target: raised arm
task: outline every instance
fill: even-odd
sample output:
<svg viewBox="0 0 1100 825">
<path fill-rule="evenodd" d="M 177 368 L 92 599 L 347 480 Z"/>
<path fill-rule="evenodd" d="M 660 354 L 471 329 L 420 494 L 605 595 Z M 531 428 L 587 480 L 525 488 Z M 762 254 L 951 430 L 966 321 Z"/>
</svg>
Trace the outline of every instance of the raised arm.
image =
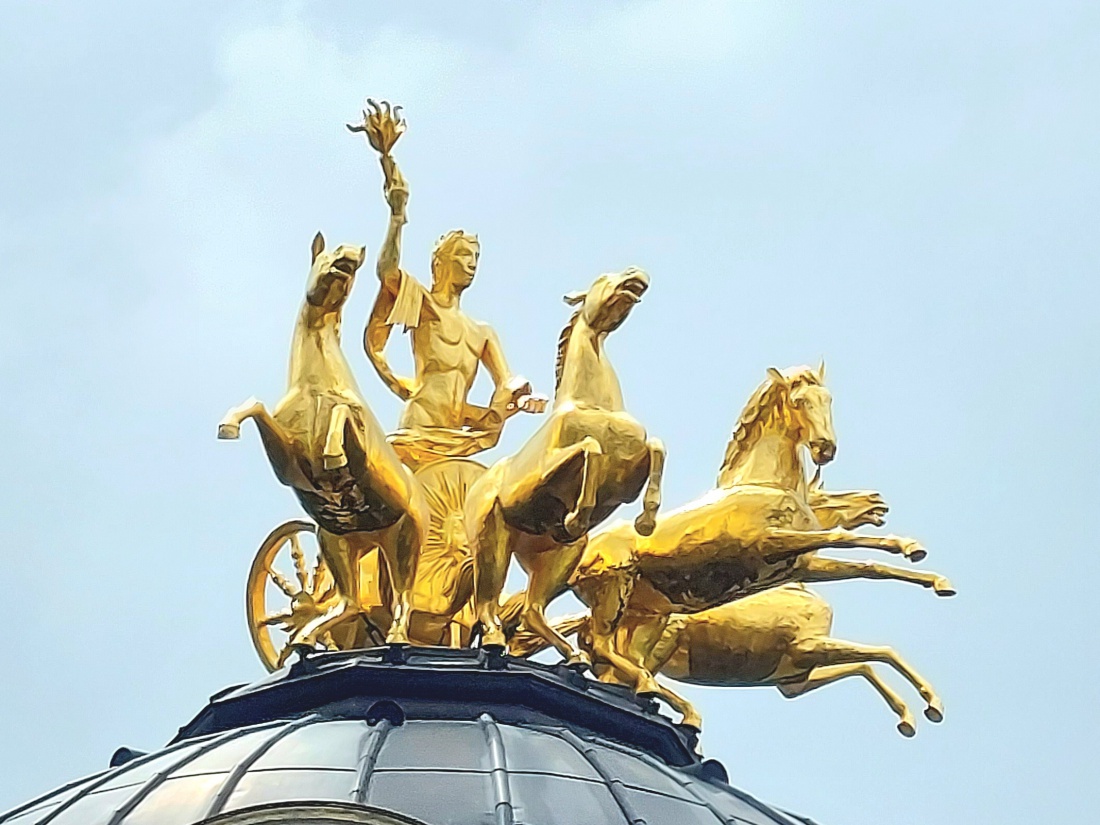
<svg viewBox="0 0 1100 825">
<path fill-rule="evenodd" d="M 381 161 L 384 174 L 384 194 L 390 209 L 390 216 L 386 233 L 378 254 L 377 265 L 377 274 L 385 290 L 396 297 L 401 285 L 400 261 L 402 228 L 407 221 L 406 210 L 409 192 L 407 183 L 392 157 L 383 154 Z"/>
<path fill-rule="evenodd" d="M 379 154 L 384 177 L 383 189 L 391 214 L 386 235 L 378 256 L 377 271 L 385 292 L 396 298 L 401 287 L 400 258 L 400 239 L 402 227 L 406 221 L 405 211 L 408 198 L 408 187 L 391 154 L 397 141 L 404 132 L 406 125 L 400 114 L 401 108 L 383 101 L 379 103 L 368 99 L 367 108 L 362 111 L 362 122 L 346 125 L 350 132 L 364 134 L 370 146 Z"/>
</svg>

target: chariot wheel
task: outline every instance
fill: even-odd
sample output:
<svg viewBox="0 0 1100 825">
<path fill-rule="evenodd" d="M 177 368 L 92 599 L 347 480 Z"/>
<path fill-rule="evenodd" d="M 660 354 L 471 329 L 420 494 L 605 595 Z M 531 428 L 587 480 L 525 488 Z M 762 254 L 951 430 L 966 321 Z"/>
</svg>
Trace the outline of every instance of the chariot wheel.
<svg viewBox="0 0 1100 825">
<path fill-rule="evenodd" d="M 473 615 L 468 604 L 472 591 L 472 562 L 463 527 L 463 507 L 469 489 L 487 468 L 466 458 L 447 458 L 421 466 L 414 473 L 427 499 L 429 514 L 427 537 L 420 552 L 412 596 L 412 638 L 416 644 L 459 646 L 467 642 Z M 339 598 L 335 583 L 320 553 L 315 523 L 304 520 L 290 520 L 276 527 L 263 541 L 252 564 L 246 588 L 246 611 L 250 636 L 260 660 L 270 672 L 279 668 L 291 636 L 312 619 L 323 614 Z M 328 649 L 348 649 L 381 643 L 389 620 L 389 580 L 377 551 L 370 551 L 360 561 L 360 592 L 364 621 L 343 623 L 321 637 L 319 645 Z"/>
<path fill-rule="evenodd" d="M 291 634 L 311 619 L 323 613 L 337 597 L 334 581 L 317 548 L 315 523 L 302 520 L 292 520 L 278 526 L 264 540 L 252 564 L 247 583 L 246 598 L 247 619 L 252 642 L 264 666 L 271 672 L 277 669 Z M 322 639 L 324 646 L 335 649 L 337 645 L 328 633 Z M 272 609 L 273 604 L 281 604 L 280 608 Z M 284 573 L 288 569 L 294 570 L 291 574 Z M 303 538 L 307 538 L 308 545 L 304 545 Z"/>
</svg>

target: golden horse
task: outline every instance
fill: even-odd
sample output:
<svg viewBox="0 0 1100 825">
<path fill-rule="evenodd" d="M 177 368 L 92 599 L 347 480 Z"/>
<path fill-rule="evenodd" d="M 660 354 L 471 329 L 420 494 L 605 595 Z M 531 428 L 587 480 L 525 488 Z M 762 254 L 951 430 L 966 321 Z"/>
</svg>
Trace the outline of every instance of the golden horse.
<svg viewBox="0 0 1100 825">
<path fill-rule="evenodd" d="M 566 296 L 567 303 L 579 306 L 559 338 L 554 405 L 548 420 L 517 454 L 494 464 L 470 489 L 465 508 L 467 532 L 474 558 L 475 610 L 483 647 L 505 647 L 499 602 L 511 556 L 515 555 L 529 575 L 519 614 L 527 628 L 544 638 L 574 665 L 590 665 L 590 659 L 551 628 L 544 615 L 545 606 L 563 591 L 586 546 L 588 531 L 606 519 L 619 505 L 634 501 L 645 487 L 642 512 L 630 529 L 644 535 L 653 531 L 660 500 L 660 480 L 666 454 L 660 440 L 648 438 L 644 427 L 625 411 L 619 382 L 604 350 L 605 339 L 622 324 L 648 287 L 648 275 L 632 267 L 620 273 L 601 275 L 585 293 Z"/>
<path fill-rule="evenodd" d="M 831 638 L 833 610 L 823 598 L 799 584 L 786 584 L 694 614 L 673 614 L 641 663 L 645 669 L 685 683 L 718 687 L 773 686 L 789 699 L 849 676 L 865 677 L 898 717 L 898 731 L 909 738 L 917 732 L 913 715 L 901 697 L 876 674 L 870 662 L 887 663 L 914 686 L 926 703 L 924 715 L 933 722 L 943 721 L 943 704 L 931 685 L 890 647 L 865 645 Z M 565 635 L 576 634 L 580 647 L 592 651 L 589 615 L 583 614 L 554 621 L 555 628 Z M 524 634 L 512 640 L 513 647 L 527 656 L 541 648 L 538 640 Z M 623 683 L 623 676 L 610 667 L 596 667 L 602 681 Z"/>
<path fill-rule="evenodd" d="M 768 378 L 751 397 L 729 442 L 716 491 L 659 518 L 651 536 L 640 536 L 623 522 L 592 535 L 569 585 L 591 610 L 592 647 L 597 659 L 617 669 L 640 693 L 658 695 L 683 714 L 685 724 L 699 726 L 699 716 L 687 701 L 656 681 L 643 663 L 663 633 L 672 613 L 696 613 L 786 582 L 871 578 L 893 578 L 932 588 L 941 596 L 955 593 L 943 576 L 864 562 L 852 562 L 818 557 L 815 552 L 823 548 L 867 547 L 904 555 L 914 562 L 924 557 L 926 551 L 913 539 L 858 534 L 838 526 L 825 529 L 812 508 L 802 460 L 802 449 L 807 446 L 814 463 L 820 466 L 832 460 L 837 450 L 831 415 L 831 397 L 824 383 L 824 365 L 817 370 L 805 367 L 768 371 Z M 885 511 L 881 498 L 859 501 L 870 494 L 851 493 L 846 502 L 871 522 Z M 830 520 L 839 525 L 842 513 Z"/>
<path fill-rule="evenodd" d="M 409 595 L 413 583 L 418 553 L 426 532 L 427 508 L 421 488 L 386 441 L 385 433 L 365 403 L 340 345 L 341 313 L 366 252 L 364 247 L 342 245 L 328 252 L 320 232 L 313 240 L 311 271 L 305 299 L 295 327 L 290 358 L 289 390 L 271 414 L 254 398 L 229 411 L 218 427 L 219 439 L 238 439 L 243 420 L 254 419 L 277 479 L 292 489 L 307 512 L 317 523 L 320 551 L 338 591 L 326 610 L 295 630 L 282 658 L 296 646 L 313 646 L 327 631 L 360 613 L 359 560 L 374 547 L 381 548 L 393 594 L 392 619 L 385 641 L 395 644 L 408 643 Z"/>
</svg>

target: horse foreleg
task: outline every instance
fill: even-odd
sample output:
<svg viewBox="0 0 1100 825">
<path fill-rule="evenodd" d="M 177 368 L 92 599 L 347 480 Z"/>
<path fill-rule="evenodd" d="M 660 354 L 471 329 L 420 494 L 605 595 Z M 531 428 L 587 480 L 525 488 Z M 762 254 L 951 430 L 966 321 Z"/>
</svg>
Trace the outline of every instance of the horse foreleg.
<svg viewBox="0 0 1100 825">
<path fill-rule="evenodd" d="M 781 693 L 788 698 L 795 698 L 819 687 L 852 676 L 861 676 L 867 680 L 899 718 L 897 728 L 903 736 L 912 737 L 916 732 L 914 719 L 910 710 L 898 694 L 883 681 L 868 663 L 852 663 L 846 664 L 816 667 L 800 682 L 781 684 L 777 686 Z"/>
<path fill-rule="evenodd" d="M 229 410 L 218 425 L 217 438 L 224 440 L 235 440 L 239 438 L 241 425 L 245 420 L 267 412 L 261 402 L 253 396 L 240 405 Z"/>
<path fill-rule="evenodd" d="M 596 496 L 601 475 L 599 464 L 603 457 L 602 447 L 595 438 L 588 436 L 571 448 L 569 455 L 563 456 L 559 464 L 573 456 L 578 451 L 583 453 L 582 475 L 579 493 L 574 506 L 564 519 L 563 526 L 567 535 L 575 540 L 586 534 L 590 526 L 591 516 L 596 504 Z"/>
<path fill-rule="evenodd" d="M 917 562 L 926 557 L 927 552 L 916 540 L 891 535 L 887 536 L 862 535 L 846 530 L 800 530 L 781 528 L 773 528 L 765 531 L 763 541 L 765 558 L 769 561 L 778 561 L 793 555 L 802 555 L 808 551 L 829 548 L 861 548 L 876 549 L 902 555 L 912 562 Z"/>
<path fill-rule="evenodd" d="M 930 721 L 939 722 L 943 720 L 943 704 L 931 685 L 922 677 L 890 647 L 866 645 L 824 637 L 799 643 L 790 655 L 796 667 L 811 667 L 875 661 L 888 664 L 914 686 L 926 703 L 924 714 Z"/>
<path fill-rule="evenodd" d="M 942 596 L 954 596 L 956 591 L 946 577 L 931 572 L 913 571 L 872 562 L 839 560 L 815 556 L 811 556 L 806 560 L 799 577 L 801 581 L 812 582 L 833 581 L 858 578 L 875 579 L 890 579 L 902 581 L 933 589 L 936 594 Z"/>
<path fill-rule="evenodd" d="M 344 444 L 345 429 L 349 416 L 349 407 L 345 404 L 339 404 L 332 409 L 329 419 L 322 459 L 324 469 L 333 470 L 347 465 L 347 459 Z"/>
<path fill-rule="evenodd" d="M 670 689 L 658 683 L 652 672 L 619 651 L 615 642 L 617 627 L 633 587 L 633 580 L 618 573 L 608 578 L 586 599 L 591 609 L 591 635 L 593 652 L 596 659 L 612 668 L 615 673 L 607 681 L 616 681 L 620 678 L 626 683 L 632 685 L 638 695 L 660 697 L 683 716 L 681 724 L 697 730 L 701 729 L 701 716 L 690 702 Z"/>
<path fill-rule="evenodd" d="M 545 608 L 555 598 L 565 592 L 569 580 L 583 554 L 587 542 L 586 538 L 570 544 L 532 554 L 527 560 L 529 575 L 521 617 L 524 625 L 556 648 L 566 660 L 566 666 L 590 668 L 593 664 L 588 654 L 573 645 L 546 620 Z"/>
<path fill-rule="evenodd" d="M 303 475 L 298 463 L 298 449 L 295 443 L 276 420 L 271 416 L 262 403 L 253 397 L 242 404 L 228 411 L 218 426 L 218 439 L 234 440 L 239 438 L 241 425 L 245 420 L 252 419 L 256 425 L 270 463 L 276 476 L 281 483 L 288 486 L 306 488 L 310 486 L 309 480 Z"/>
<path fill-rule="evenodd" d="M 647 486 L 643 498 L 643 510 L 635 520 L 635 529 L 641 536 L 649 536 L 655 531 L 657 512 L 661 503 L 662 491 L 661 483 L 666 456 L 666 452 L 663 442 L 656 438 L 650 438 L 647 442 L 650 460 Z"/>
</svg>

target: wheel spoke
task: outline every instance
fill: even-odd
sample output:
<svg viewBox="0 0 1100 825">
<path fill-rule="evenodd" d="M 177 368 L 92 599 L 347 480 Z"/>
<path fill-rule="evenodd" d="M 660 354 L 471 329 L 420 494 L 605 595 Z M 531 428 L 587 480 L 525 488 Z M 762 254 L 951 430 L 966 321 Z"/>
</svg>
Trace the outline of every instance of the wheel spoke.
<svg viewBox="0 0 1100 825">
<path fill-rule="evenodd" d="M 300 594 L 301 590 L 295 590 L 290 581 L 279 571 L 272 566 L 268 566 L 266 569 L 271 580 L 288 598 L 294 598 Z"/>
<path fill-rule="evenodd" d="M 263 618 L 259 623 L 260 626 L 269 626 L 275 624 L 284 624 L 294 617 L 293 609 L 289 608 Z"/>
<path fill-rule="evenodd" d="M 328 569 L 322 556 L 318 554 L 312 573 L 309 589 L 309 592 L 316 597 L 323 583 L 328 577 Z"/>
<path fill-rule="evenodd" d="M 304 590 L 308 589 L 309 577 L 305 557 L 298 534 L 295 533 L 290 536 L 291 553 L 295 568 L 296 575 L 301 589 Z"/>
</svg>

